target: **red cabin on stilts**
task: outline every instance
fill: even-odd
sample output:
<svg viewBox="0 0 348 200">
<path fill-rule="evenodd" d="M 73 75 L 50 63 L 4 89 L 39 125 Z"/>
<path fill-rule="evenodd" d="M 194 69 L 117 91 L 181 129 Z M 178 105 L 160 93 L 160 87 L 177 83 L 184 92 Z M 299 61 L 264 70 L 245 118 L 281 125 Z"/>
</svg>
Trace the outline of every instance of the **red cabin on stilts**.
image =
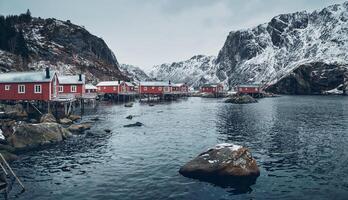
<svg viewBox="0 0 348 200">
<path fill-rule="evenodd" d="M 6 73 L 0 74 L 0 100 L 28 100 L 26 101 L 34 100 L 49 101 L 55 99 L 58 95 L 58 91 L 59 81 L 56 72 L 52 71 L 52 73 L 47 67 L 45 71 L 27 72 L 20 72 Z"/>
<path fill-rule="evenodd" d="M 59 94 L 60 98 L 76 98 L 81 97 L 84 95 L 85 91 L 85 76 L 81 74 L 77 75 L 71 76 L 58 76 L 59 82 L 60 83 L 59 88 Z"/>
</svg>

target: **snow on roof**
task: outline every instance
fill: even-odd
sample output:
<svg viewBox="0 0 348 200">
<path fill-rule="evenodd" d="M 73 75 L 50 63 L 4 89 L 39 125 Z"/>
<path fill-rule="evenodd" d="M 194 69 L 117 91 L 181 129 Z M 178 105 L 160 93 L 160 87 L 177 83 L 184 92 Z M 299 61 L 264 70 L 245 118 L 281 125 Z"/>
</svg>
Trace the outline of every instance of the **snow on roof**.
<svg viewBox="0 0 348 200">
<path fill-rule="evenodd" d="M 180 87 L 185 85 L 185 83 L 175 83 L 177 84 L 172 84 L 172 86 L 176 87 Z"/>
<path fill-rule="evenodd" d="M 79 75 L 70 75 L 68 76 L 58 76 L 59 82 L 59 84 L 84 84 L 85 82 L 85 75 L 82 75 L 82 81 L 79 81 Z"/>
<path fill-rule="evenodd" d="M 99 86 L 118 86 L 120 84 L 119 81 L 102 81 L 104 82 L 100 82 L 96 85 Z"/>
<path fill-rule="evenodd" d="M 149 81 L 147 82 L 140 82 L 140 85 L 143 86 L 170 86 L 169 82 L 159 81 Z"/>
<path fill-rule="evenodd" d="M 46 72 L 44 71 L 33 71 L 29 72 L 18 72 L 4 73 L 0 74 L 0 83 L 22 83 L 41 82 L 50 82 L 53 78 L 56 72 L 54 71 L 50 71 L 50 78 L 46 78 Z"/>
<path fill-rule="evenodd" d="M 135 86 L 133 83 L 129 82 L 123 82 L 128 86 Z"/>
<path fill-rule="evenodd" d="M 85 87 L 85 89 L 94 90 L 98 89 L 97 88 L 97 87 L 91 84 L 86 84 Z"/>
<path fill-rule="evenodd" d="M 260 87 L 260 85 L 256 84 L 240 84 L 242 85 L 238 85 L 238 87 Z"/>
<path fill-rule="evenodd" d="M 218 85 L 222 85 L 220 84 L 205 84 L 201 86 L 204 87 L 217 87 Z"/>
</svg>

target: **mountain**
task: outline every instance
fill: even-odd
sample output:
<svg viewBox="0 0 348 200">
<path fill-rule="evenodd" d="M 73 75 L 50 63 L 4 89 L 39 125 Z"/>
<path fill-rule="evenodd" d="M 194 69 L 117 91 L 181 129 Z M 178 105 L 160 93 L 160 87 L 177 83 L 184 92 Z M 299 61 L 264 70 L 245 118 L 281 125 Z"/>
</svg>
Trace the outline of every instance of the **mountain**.
<svg viewBox="0 0 348 200">
<path fill-rule="evenodd" d="M 310 13 L 305 11 L 288 14 L 282 14 L 272 18 L 270 22 L 262 24 L 252 28 L 234 31 L 230 32 L 225 42 L 216 59 L 208 69 L 202 71 L 199 64 L 187 62 L 186 67 L 193 71 L 199 71 L 203 73 L 193 73 L 183 77 L 187 80 L 191 79 L 198 80 L 206 73 L 208 77 L 206 81 L 213 82 L 217 82 L 216 78 L 230 88 L 238 84 L 253 83 L 261 84 L 266 88 L 271 91 L 279 93 L 296 94 L 315 94 L 336 88 L 343 84 L 348 78 L 346 74 L 348 63 L 348 2 L 344 2 L 346 3 L 329 6 L 321 10 Z M 180 64 L 168 64 L 155 66 L 153 75 L 164 79 L 171 78 L 180 79 L 182 66 L 185 61 Z M 196 86 L 202 84 L 195 82 Z"/>
<path fill-rule="evenodd" d="M 216 72 L 216 68 L 215 61 L 216 57 L 212 56 L 197 55 L 185 61 L 171 63 L 169 64 L 163 64 L 155 66 L 153 68 L 149 74 L 150 78 L 155 78 L 159 80 L 170 80 L 177 83 L 186 83 L 196 88 L 203 84 L 210 82 L 220 82 L 218 75 Z"/>
<path fill-rule="evenodd" d="M 131 79 L 131 80 L 136 81 L 144 81 L 148 79 L 149 79 L 149 77 L 143 70 L 136 66 L 127 64 L 121 64 L 120 67 L 121 72 Z"/>
<path fill-rule="evenodd" d="M 70 21 L 63 21 L 51 18 L 47 19 L 37 18 L 31 17 L 30 12 L 16 16 L 0 16 L 0 72 L 18 71 L 39 70 L 48 66 L 53 69 L 57 70 L 61 73 L 70 74 L 74 74 L 82 72 L 86 74 L 87 79 L 92 80 L 127 79 L 119 69 L 119 64 L 114 54 L 102 39 L 89 33 L 85 28 L 71 23 Z"/>
</svg>

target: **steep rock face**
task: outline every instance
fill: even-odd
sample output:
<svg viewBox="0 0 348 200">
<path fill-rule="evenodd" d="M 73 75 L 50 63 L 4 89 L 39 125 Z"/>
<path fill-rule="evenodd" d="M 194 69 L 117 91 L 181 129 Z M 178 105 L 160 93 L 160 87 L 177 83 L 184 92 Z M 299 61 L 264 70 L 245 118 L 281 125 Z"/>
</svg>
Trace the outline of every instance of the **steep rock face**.
<svg viewBox="0 0 348 200">
<path fill-rule="evenodd" d="M 228 81 L 228 85 L 231 86 L 242 83 L 250 83 L 273 84 L 284 77 L 292 74 L 292 71 L 308 63 L 324 63 L 328 65 L 332 65 L 341 66 L 347 64 L 348 36 L 348 2 L 342 4 L 330 6 L 320 11 L 314 11 L 313 13 L 301 12 L 280 15 L 274 18 L 268 23 L 260 25 L 254 28 L 243 30 L 230 32 L 224 45 L 217 58 L 218 70 L 226 73 Z M 322 66 L 314 64 L 313 67 Z M 313 83 L 309 80 L 305 81 L 309 83 Z M 312 88 L 311 91 L 318 92 Z"/>
<path fill-rule="evenodd" d="M 127 64 L 121 64 L 120 66 L 120 70 L 128 77 L 134 81 L 144 81 L 148 79 L 149 79 L 149 77 L 143 70 L 136 66 Z"/>
<path fill-rule="evenodd" d="M 281 80 L 283 81 L 272 88 L 272 91 L 282 91 L 286 90 L 290 93 L 319 93 L 326 89 L 330 90 L 337 86 L 337 83 L 328 83 L 328 87 L 323 87 L 316 84 L 314 80 L 309 80 L 310 76 L 304 76 L 302 80 L 308 84 L 314 84 L 307 87 L 306 91 L 291 91 L 291 88 L 284 88 L 296 85 L 302 85 L 302 83 L 294 83 L 300 79 L 290 78 L 300 71 L 315 71 L 314 67 L 318 67 L 321 72 L 323 77 L 333 77 L 332 70 L 322 70 L 320 69 L 324 66 L 338 66 L 337 70 L 333 70 L 339 77 L 343 67 L 348 64 L 348 2 L 330 6 L 319 11 L 315 11 L 311 13 L 305 11 L 288 14 L 284 14 L 274 17 L 270 22 L 262 24 L 252 28 L 234 31 L 230 32 L 223 47 L 220 51 L 216 59 L 212 57 L 212 61 L 207 65 L 198 61 L 206 58 L 192 59 L 178 63 L 166 64 L 155 66 L 153 72 L 149 75 L 155 78 L 177 81 L 184 81 L 197 87 L 206 82 L 222 82 L 229 89 L 238 84 L 254 83 L 261 84 L 265 87 L 275 84 Z M 293 83 L 284 84 L 291 79 Z M 313 66 L 308 69 L 308 65 Z M 343 79 L 336 79 L 340 81 Z"/>
<path fill-rule="evenodd" d="M 102 39 L 90 34 L 85 28 L 73 24 L 69 21 L 66 22 L 54 19 L 29 18 L 25 20 L 21 19 L 21 16 L 11 16 L 13 17 L 1 18 L 6 25 L 2 27 L 4 32 L 8 34 L 13 32 L 13 36 L 7 38 L 8 43 L 0 45 L 0 72 L 16 71 L 39 70 L 47 66 L 62 73 L 68 74 L 85 73 L 89 80 L 110 79 L 127 79 L 119 70 L 119 65 L 115 56 Z M 15 45 L 11 45 L 13 41 L 15 41 Z"/>
<path fill-rule="evenodd" d="M 340 87 L 345 80 L 345 74 L 348 69 L 347 66 L 339 66 L 332 64 L 327 64 L 319 62 L 317 63 L 313 63 L 305 64 L 300 66 L 288 75 L 273 85 L 268 88 L 268 90 L 274 93 L 289 94 L 320 94 L 331 89 Z"/>
<path fill-rule="evenodd" d="M 159 80 L 169 80 L 179 83 L 179 82 L 186 83 L 196 88 L 206 83 L 220 82 L 219 80 L 219 76 L 224 77 L 224 73 L 220 74 L 216 73 L 215 56 L 210 56 L 198 55 L 194 56 L 188 60 L 184 61 L 167 64 L 163 64 L 155 66 L 149 74 L 150 78 L 155 78 Z"/>
</svg>

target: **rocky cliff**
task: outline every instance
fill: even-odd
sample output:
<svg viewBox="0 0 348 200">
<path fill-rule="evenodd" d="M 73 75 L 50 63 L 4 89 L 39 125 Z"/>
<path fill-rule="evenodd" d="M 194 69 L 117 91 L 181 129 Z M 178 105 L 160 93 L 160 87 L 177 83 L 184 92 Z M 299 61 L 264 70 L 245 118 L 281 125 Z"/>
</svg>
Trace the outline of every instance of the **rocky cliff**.
<svg viewBox="0 0 348 200">
<path fill-rule="evenodd" d="M 145 81 L 149 79 L 149 77 L 143 70 L 136 66 L 128 64 L 121 64 L 120 67 L 121 72 L 131 79 L 133 81 L 137 81 L 137 82 L 141 81 Z"/>
<path fill-rule="evenodd" d="M 29 13 L 16 16 L 0 17 L 0 72 L 38 70 L 48 66 L 62 73 L 68 74 L 85 73 L 87 78 L 91 80 L 127 79 L 119 69 L 119 64 L 115 56 L 102 39 L 89 33 L 85 28 L 71 23 L 70 21 L 62 21 L 50 18 L 51 19 L 32 18 Z"/>
<path fill-rule="evenodd" d="M 223 82 L 229 89 L 238 84 L 252 83 L 261 84 L 265 87 L 273 85 L 270 90 L 282 93 L 305 94 L 318 93 L 338 87 L 342 82 L 342 72 L 347 70 L 348 58 L 347 54 L 348 50 L 348 2 L 341 4 L 333 5 L 311 13 L 305 11 L 288 14 L 284 14 L 274 17 L 270 22 L 262 24 L 252 28 L 234 31 L 230 32 L 226 40 L 215 61 L 211 62 L 209 69 L 203 68 L 201 71 L 201 66 L 195 62 L 183 62 L 155 66 L 153 75 L 163 79 L 182 80 L 182 76 L 187 80 L 195 80 L 196 86 L 201 84 L 205 81 L 197 82 L 202 76 L 208 82 Z M 183 65 L 191 71 L 200 73 L 184 73 Z M 320 77 L 315 75 L 320 72 Z M 305 74 L 309 74 L 309 76 L 302 76 Z M 288 87 L 298 87 L 296 89 Z M 307 86 L 303 85 L 305 82 Z"/>
<path fill-rule="evenodd" d="M 226 71 L 229 86 L 241 83 L 258 83 L 266 85 L 271 85 L 275 84 L 272 89 L 276 88 L 278 92 L 307 94 L 314 93 L 319 93 L 325 90 L 332 89 L 343 83 L 342 71 L 346 71 L 348 43 L 348 3 L 346 3 L 330 6 L 320 11 L 316 11 L 309 13 L 305 11 L 289 14 L 285 14 L 274 17 L 269 23 L 263 24 L 254 28 L 231 32 L 218 56 L 217 60 L 218 70 Z"/>
</svg>

